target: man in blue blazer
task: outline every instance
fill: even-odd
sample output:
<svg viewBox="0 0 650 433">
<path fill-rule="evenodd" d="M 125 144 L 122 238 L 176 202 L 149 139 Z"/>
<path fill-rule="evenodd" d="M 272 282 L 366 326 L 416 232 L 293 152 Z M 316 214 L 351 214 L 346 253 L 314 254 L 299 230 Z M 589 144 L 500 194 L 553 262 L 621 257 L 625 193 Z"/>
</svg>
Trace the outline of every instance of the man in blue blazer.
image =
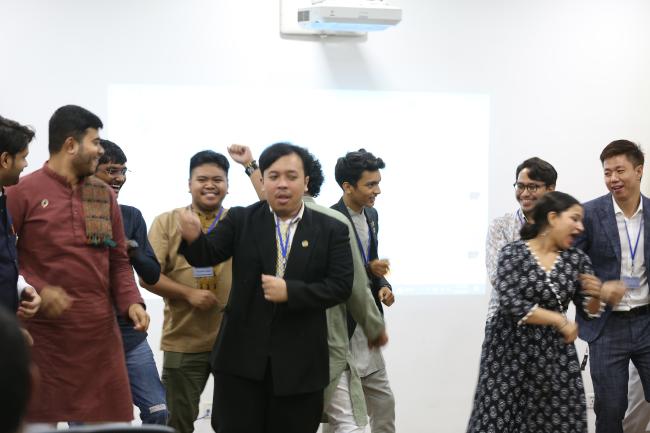
<svg viewBox="0 0 650 433">
<path fill-rule="evenodd" d="M 638 370 L 646 399 L 650 400 L 650 314 L 648 280 L 647 271 L 650 267 L 650 232 L 644 230 L 650 223 L 650 200 L 640 194 L 640 183 L 643 172 L 644 155 L 637 145 L 627 140 L 617 140 L 605 147 L 600 156 L 604 171 L 604 177 L 609 193 L 585 204 L 584 231 L 576 242 L 576 246 L 589 254 L 597 278 L 605 282 L 601 290 L 607 290 L 618 284 L 618 295 L 609 299 L 612 305 L 605 308 L 599 318 L 591 319 L 579 313 L 577 317 L 581 338 L 589 343 L 590 355 L 590 368 L 595 394 L 596 433 L 623 433 L 623 421 L 628 403 L 628 371 L 630 360 Z"/>
</svg>

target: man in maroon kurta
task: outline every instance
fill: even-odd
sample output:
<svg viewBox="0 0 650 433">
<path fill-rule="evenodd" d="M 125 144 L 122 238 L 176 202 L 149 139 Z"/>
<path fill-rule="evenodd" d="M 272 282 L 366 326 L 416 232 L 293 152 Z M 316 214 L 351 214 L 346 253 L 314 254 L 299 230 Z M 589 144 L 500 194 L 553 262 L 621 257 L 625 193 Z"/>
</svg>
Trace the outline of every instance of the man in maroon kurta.
<svg viewBox="0 0 650 433">
<path fill-rule="evenodd" d="M 102 152 L 97 131 L 102 127 L 101 119 L 77 105 L 58 108 L 50 120 L 49 142 L 50 158 L 41 169 L 25 177 L 7 192 L 8 206 L 14 217 L 14 225 L 18 238 L 18 253 L 21 272 L 42 296 L 42 311 L 25 325 L 34 338 L 33 359 L 40 372 L 40 382 L 31 401 L 27 416 L 28 422 L 51 423 L 62 421 L 89 422 L 116 422 L 132 420 L 132 404 L 120 335 L 114 310 L 131 318 L 139 330 L 146 330 L 149 320 L 136 285 L 126 250 L 121 214 L 113 192 L 107 185 L 92 176 Z"/>
</svg>

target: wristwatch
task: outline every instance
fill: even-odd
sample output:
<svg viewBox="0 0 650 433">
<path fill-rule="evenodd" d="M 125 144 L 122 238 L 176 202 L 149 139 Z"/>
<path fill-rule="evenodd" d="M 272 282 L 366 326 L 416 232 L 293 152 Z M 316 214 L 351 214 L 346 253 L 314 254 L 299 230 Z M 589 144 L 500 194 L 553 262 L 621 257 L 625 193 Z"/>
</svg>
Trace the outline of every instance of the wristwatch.
<svg viewBox="0 0 650 433">
<path fill-rule="evenodd" d="M 253 173 L 253 172 L 259 168 L 257 163 L 256 160 L 252 160 L 244 166 L 245 168 L 245 173 L 250 177 Z"/>
</svg>

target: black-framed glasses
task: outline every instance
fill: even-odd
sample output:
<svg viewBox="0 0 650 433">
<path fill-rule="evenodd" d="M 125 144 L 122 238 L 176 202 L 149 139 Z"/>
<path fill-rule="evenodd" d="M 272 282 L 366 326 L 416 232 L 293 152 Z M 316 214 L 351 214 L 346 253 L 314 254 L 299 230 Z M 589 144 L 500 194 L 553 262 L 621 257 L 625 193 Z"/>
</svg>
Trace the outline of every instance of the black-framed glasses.
<svg viewBox="0 0 650 433">
<path fill-rule="evenodd" d="M 526 184 L 518 182 L 514 182 L 513 186 L 517 192 L 522 192 L 527 189 L 530 193 L 535 193 L 538 189 L 546 187 L 546 185 L 544 184 L 540 184 L 532 183 Z"/>
<path fill-rule="evenodd" d="M 126 176 L 127 172 L 129 172 L 130 171 L 126 167 L 118 168 L 112 167 L 108 167 L 103 170 L 106 174 L 113 177 L 122 176 Z"/>
</svg>

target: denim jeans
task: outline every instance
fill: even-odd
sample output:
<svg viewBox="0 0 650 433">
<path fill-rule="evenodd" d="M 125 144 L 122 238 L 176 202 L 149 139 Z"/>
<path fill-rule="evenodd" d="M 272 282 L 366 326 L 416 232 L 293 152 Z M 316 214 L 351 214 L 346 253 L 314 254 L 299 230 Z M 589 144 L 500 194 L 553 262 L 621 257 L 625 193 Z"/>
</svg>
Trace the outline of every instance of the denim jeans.
<svg viewBox="0 0 650 433">
<path fill-rule="evenodd" d="M 166 401 L 165 389 L 160 379 L 151 349 L 146 340 L 145 340 L 126 354 L 126 363 L 133 401 L 140 411 L 140 416 L 143 424 L 152 424 L 167 425 L 168 413 Z"/>
</svg>

